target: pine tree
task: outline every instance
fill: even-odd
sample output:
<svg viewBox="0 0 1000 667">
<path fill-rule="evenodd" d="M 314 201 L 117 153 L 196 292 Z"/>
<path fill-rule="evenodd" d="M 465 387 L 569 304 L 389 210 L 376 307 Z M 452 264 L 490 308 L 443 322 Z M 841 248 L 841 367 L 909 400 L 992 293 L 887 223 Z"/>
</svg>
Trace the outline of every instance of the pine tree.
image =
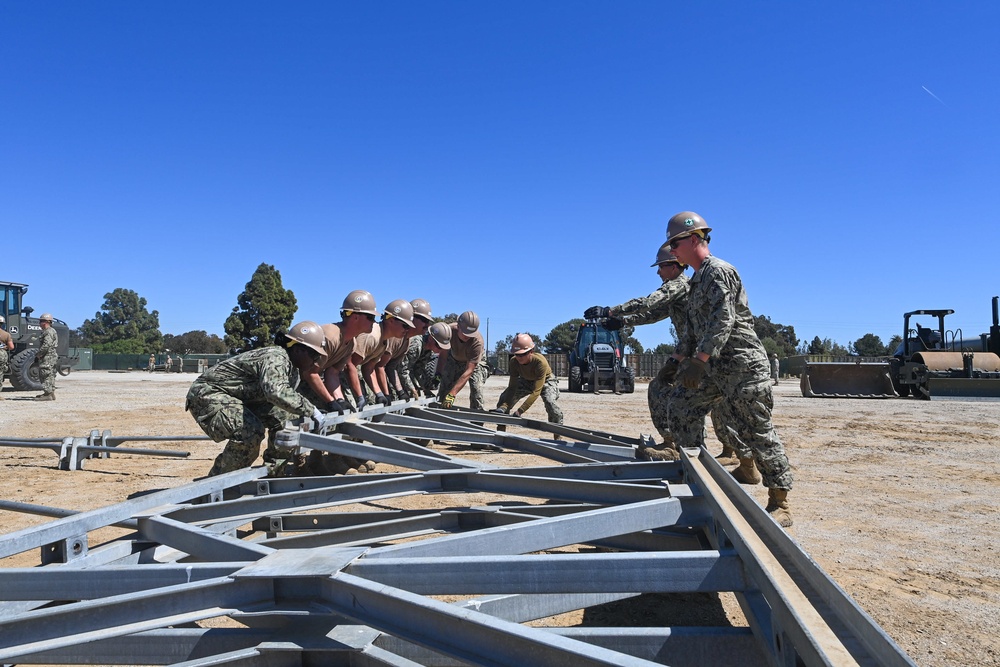
<svg viewBox="0 0 1000 667">
<path fill-rule="evenodd" d="M 283 288 L 280 272 L 272 265 L 261 263 L 237 299 L 238 304 L 224 323 L 225 343 L 229 348 L 244 351 L 267 346 L 273 343 L 274 337 L 280 332 L 287 331 L 297 310 L 297 301 L 292 291 Z"/>
</svg>

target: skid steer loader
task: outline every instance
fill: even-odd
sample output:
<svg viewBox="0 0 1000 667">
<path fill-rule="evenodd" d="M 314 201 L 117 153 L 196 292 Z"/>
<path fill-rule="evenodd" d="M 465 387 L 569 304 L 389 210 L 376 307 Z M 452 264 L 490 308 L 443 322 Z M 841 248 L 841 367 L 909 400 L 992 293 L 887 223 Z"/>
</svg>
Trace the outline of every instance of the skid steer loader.
<svg viewBox="0 0 1000 667">
<path fill-rule="evenodd" d="M 618 331 L 605 328 L 603 319 L 588 320 L 578 328 L 575 343 L 569 354 L 570 373 L 569 378 L 569 391 L 574 393 L 585 392 L 599 393 L 600 389 L 608 389 L 616 393 L 633 393 L 635 384 L 634 370 L 623 365 L 623 345 Z"/>
<path fill-rule="evenodd" d="M 13 339 L 15 347 L 10 354 L 9 372 L 8 376 L 15 391 L 37 391 L 42 389 L 36 357 L 42 329 L 38 319 L 30 316 L 33 311 L 32 307 L 22 307 L 22 298 L 28 289 L 28 285 L 19 283 L 0 281 L 0 312 L 6 320 L 6 329 Z M 58 318 L 51 323 L 58 336 L 58 347 L 59 359 L 57 370 L 62 375 L 68 375 L 74 365 L 79 364 L 79 357 L 70 357 L 68 353 L 69 347 L 69 326 Z"/>
</svg>

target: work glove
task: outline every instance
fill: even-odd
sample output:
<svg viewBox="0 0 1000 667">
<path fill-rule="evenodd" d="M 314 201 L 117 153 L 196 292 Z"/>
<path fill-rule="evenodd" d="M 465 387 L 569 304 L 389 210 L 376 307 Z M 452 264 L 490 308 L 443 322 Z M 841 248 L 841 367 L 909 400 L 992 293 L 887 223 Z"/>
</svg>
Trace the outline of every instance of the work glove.
<svg viewBox="0 0 1000 667">
<path fill-rule="evenodd" d="M 674 382 L 678 372 L 679 362 L 674 357 L 670 357 L 665 364 L 660 370 L 657 375 L 657 380 L 663 385 L 672 385 Z"/>
<path fill-rule="evenodd" d="M 312 415 L 312 420 L 314 421 L 317 428 L 321 426 L 324 422 L 324 414 L 319 408 L 314 408 Z"/>
<path fill-rule="evenodd" d="M 618 317 L 613 316 L 609 316 L 605 321 L 603 325 L 606 330 L 613 331 L 620 330 L 624 325 L 624 320 Z"/>
<path fill-rule="evenodd" d="M 516 409 L 512 414 L 512 416 L 517 417 L 521 417 L 523 413 L 521 409 Z"/>
<path fill-rule="evenodd" d="M 508 413 L 508 409 L 504 406 L 498 406 L 498 407 L 492 410 L 489 411 L 492 413 L 502 414 L 506 414 Z"/>
<path fill-rule="evenodd" d="M 442 406 L 446 408 L 452 408 L 455 400 L 456 396 L 448 392 L 442 402 Z"/>
<path fill-rule="evenodd" d="M 589 319 L 605 318 L 610 316 L 610 308 L 605 306 L 594 306 L 587 308 L 584 312 L 584 318 Z"/>
<path fill-rule="evenodd" d="M 681 384 L 686 388 L 690 390 L 694 390 L 698 388 L 702 381 L 708 370 L 708 364 L 696 357 L 691 357 L 686 359 L 680 366 L 676 374 L 676 382 Z"/>
<path fill-rule="evenodd" d="M 357 404 L 358 408 L 357 408 L 359 412 L 364 409 L 367 404 L 367 398 L 363 395 L 357 399 Z"/>
<path fill-rule="evenodd" d="M 392 399 L 387 396 L 381 392 L 376 392 L 375 397 L 375 402 L 382 405 L 387 406 L 391 405 Z"/>
<path fill-rule="evenodd" d="M 353 410 L 350 405 L 345 399 L 334 399 L 326 404 L 326 411 L 332 413 L 336 412 L 340 415 L 343 415 Z"/>
</svg>

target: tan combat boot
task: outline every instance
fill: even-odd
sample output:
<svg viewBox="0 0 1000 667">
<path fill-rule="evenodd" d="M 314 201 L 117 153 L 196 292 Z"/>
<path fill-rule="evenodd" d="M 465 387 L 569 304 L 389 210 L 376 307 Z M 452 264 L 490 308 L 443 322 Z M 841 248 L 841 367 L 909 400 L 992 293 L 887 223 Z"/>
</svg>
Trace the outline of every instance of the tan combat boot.
<svg viewBox="0 0 1000 667">
<path fill-rule="evenodd" d="M 788 491 L 784 489 L 771 488 L 769 491 L 769 498 L 768 503 L 765 509 L 778 524 L 785 528 L 792 526 L 793 522 L 788 503 L 787 498 Z"/>
<path fill-rule="evenodd" d="M 731 447 L 724 444 L 722 453 L 715 458 L 719 463 L 721 465 L 734 465 L 740 463 L 735 450 Z"/>
<path fill-rule="evenodd" d="M 56 400 L 54 392 L 50 393 L 45 393 L 41 395 L 36 396 L 34 400 L 39 401 L 52 401 Z"/>
<path fill-rule="evenodd" d="M 762 479 L 755 466 L 753 458 L 739 458 L 739 466 L 731 471 L 732 476 L 741 484 L 754 485 L 760 483 Z"/>
</svg>

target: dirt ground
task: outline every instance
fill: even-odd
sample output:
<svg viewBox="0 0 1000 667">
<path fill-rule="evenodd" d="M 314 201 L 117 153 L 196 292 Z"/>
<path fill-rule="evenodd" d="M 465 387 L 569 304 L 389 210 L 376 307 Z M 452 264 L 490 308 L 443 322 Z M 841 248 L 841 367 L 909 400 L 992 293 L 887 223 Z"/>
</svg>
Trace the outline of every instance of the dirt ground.
<svg viewBox="0 0 1000 667">
<path fill-rule="evenodd" d="M 803 399 L 794 378 L 776 386 L 774 420 L 796 474 L 795 487 L 790 497 L 796 525 L 788 530 L 801 546 L 920 665 L 1000 665 L 1000 452 L 1000 402 L 827 399 Z M 110 429 L 114 435 L 202 435 L 183 408 L 183 399 L 193 374 L 106 373 L 94 371 L 58 378 L 57 402 L 33 402 L 28 393 L 14 393 L 6 386 L 0 406 L 0 437 L 86 436 L 92 429 Z M 125 455 L 87 460 L 83 471 L 58 471 L 56 454 L 49 450 L 0 447 L 0 476 L 5 500 L 81 510 L 96 508 L 123 500 L 136 491 L 182 485 L 206 473 L 221 445 L 200 441 L 133 445 L 191 451 L 188 459 Z M 632 395 L 561 394 L 567 425 L 602 429 L 626 435 L 653 432 L 646 406 L 644 383 Z M 48 518 L 0 510 L 0 531 L 6 533 L 42 523 Z M 493 377 L 487 384 L 486 403 L 493 406 L 507 378 Z M 750 491 L 763 504 L 767 491 L 758 486 Z M 545 418 L 540 401 L 528 415 Z M 710 439 L 713 454 L 722 448 Z"/>
</svg>

